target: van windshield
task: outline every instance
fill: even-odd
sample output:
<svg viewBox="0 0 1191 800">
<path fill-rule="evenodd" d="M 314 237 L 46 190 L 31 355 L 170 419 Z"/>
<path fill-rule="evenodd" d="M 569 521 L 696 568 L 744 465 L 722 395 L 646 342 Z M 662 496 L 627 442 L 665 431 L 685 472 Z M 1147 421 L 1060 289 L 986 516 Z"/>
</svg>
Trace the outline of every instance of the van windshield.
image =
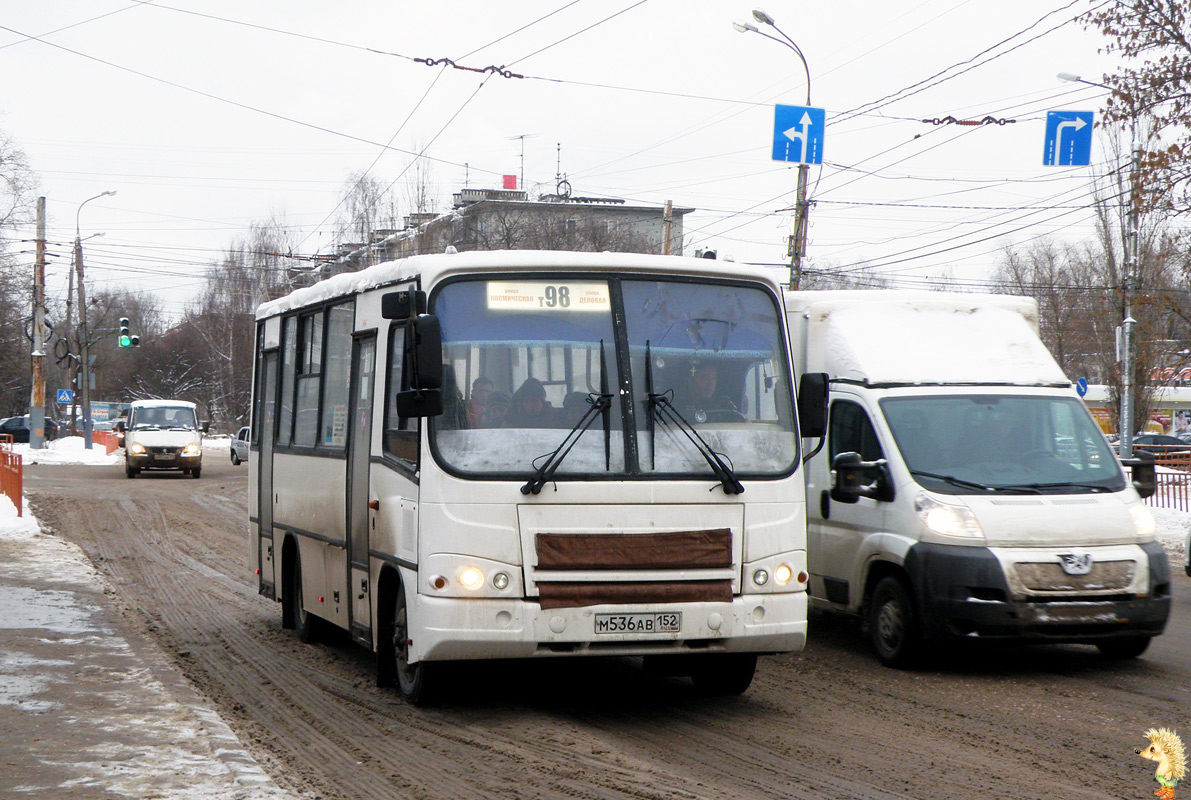
<svg viewBox="0 0 1191 800">
<path fill-rule="evenodd" d="M 135 430 L 140 429 L 171 429 L 196 430 L 198 426 L 194 409 L 187 406 L 154 406 L 148 407 L 134 408 L 131 414 L 130 428 Z"/>
<path fill-rule="evenodd" d="M 531 474 L 570 435 L 575 442 L 552 475 L 579 477 L 641 475 L 696 478 L 718 474 L 697 440 L 741 476 L 783 476 L 795 469 L 798 448 L 787 358 L 776 297 L 757 285 L 726 281 L 534 275 L 528 278 L 455 281 L 443 287 L 432 301 L 443 330 L 445 413 L 431 420 L 433 448 L 446 467 L 464 474 Z M 658 413 L 659 398 L 683 415 L 681 421 Z"/>
<path fill-rule="evenodd" d="M 1124 490 L 1126 482 L 1118 461 L 1080 399 L 1050 395 L 960 395 L 886 398 L 880 401 L 882 412 L 908 469 L 922 487 L 944 494 L 971 494 L 986 491 L 997 491 L 1054 494 Z"/>
</svg>

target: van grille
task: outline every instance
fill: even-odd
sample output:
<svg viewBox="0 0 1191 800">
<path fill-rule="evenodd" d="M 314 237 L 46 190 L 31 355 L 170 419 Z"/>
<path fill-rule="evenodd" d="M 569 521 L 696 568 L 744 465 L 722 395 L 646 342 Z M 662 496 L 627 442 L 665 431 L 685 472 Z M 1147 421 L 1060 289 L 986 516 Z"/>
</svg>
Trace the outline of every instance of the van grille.
<svg viewBox="0 0 1191 800">
<path fill-rule="evenodd" d="M 1025 563 L 1018 563 L 1013 566 L 1019 580 L 1029 591 L 1122 591 L 1132 584 L 1137 568 L 1136 562 L 1129 560 L 1095 562 L 1087 575 L 1070 575 L 1064 572 L 1060 564 L 1051 562 Z"/>
</svg>

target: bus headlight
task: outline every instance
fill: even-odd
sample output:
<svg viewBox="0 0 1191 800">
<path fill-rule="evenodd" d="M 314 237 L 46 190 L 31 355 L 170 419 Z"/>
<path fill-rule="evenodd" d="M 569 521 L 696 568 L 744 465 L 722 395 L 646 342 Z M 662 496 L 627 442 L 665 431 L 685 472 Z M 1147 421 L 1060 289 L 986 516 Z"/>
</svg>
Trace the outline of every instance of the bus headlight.
<svg viewBox="0 0 1191 800">
<path fill-rule="evenodd" d="M 472 566 L 466 566 L 458 573 L 458 583 L 465 589 L 471 591 L 476 591 L 484 584 L 484 574 L 479 568 Z"/>
<path fill-rule="evenodd" d="M 754 583 L 758 586 L 764 586 L 769 580 L 769 573 L 764 569 L 758 569 L 753 572 L 752 578 Z"/>
<path fill-rule="evenodd" d="M 924 493 L 919 493 L 914 502 L 915 509 L 927 530 L 943 536 L 961 538 L 983 538 L 983 531 L 974 513 L 967 507 L 943 503 Z"/>
<path fill-rule="evenodd" d="M 774 580 L 780 585 L 787 585 L 793 576 L 792 568 L 785 564 L 780 564 L 774 571 Z"/>
<path fill-rule="evenodd" d="M 510 578 L 508 574 L 504 572 L 497 572 L 492 578 L 492 583 L 495 588 L 502 591 L 508 587 L 510 582 Z"/>
</svg>

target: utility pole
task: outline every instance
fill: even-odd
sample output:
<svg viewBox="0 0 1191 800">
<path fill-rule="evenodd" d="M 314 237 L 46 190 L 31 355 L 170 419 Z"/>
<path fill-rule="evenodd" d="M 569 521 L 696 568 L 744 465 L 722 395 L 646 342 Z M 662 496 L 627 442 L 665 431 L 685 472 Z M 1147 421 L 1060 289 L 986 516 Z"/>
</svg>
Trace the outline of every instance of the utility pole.
<svg viewBox="0 0 1191 800">
<path fill-rule="evenodd" d="M 664 207 L 663 226 L 663 244 L 662 255 L 670 255 L 671 251 L 672 229 L 673 220 L 672 205 L 672 201 L 667 200 Z"/>
<path fill-rule="evenodd" d="M 80 238 L 76 236 L 74 252 L 77 275 L 80 339 L 80 361 L 81 373 L 79 390 L 82 398 L 81 405 L 85 449 L 89 450 L 93 449 L 92 426 L 90 402 L 89 337 L 87 322 L 82 246 Z"/>
<path fill-rule="evenodd" d="M 1124 301 L 1122 372 L 1122 386 L 1119 452 L 1121 458 L 1133 458 L 1133 414 L 1132 381 L 1133 362 L 1132 351 L 1133 329 L 1137 323 L 1131 312 L 1132 290 L 1137 279 L 1140 256 L 1138 238 L 1139 212 L 1140 147 L 1137 134 L 1137 121 L 1135 115 L 1131 128 L 1131 163 L 1130 167 L 1127 224 L 1123 245 L 1125 258 L 1123 287 Z"/>
<path fill-rule="evenodd" d="M 797 193 L 794 230 L 790 245 L 791 271 L 790 288 L 795 291 L 799 290 L 802 275 L 803 261 L 805 255 L 809 210 L 809 204 L 807 198 L 807 187 L 809 166 L 805 163 L 801 163 L 798 168 L 797 185 Z M 808 107 L 810 102 L 808 89 Z"/>
<path fill-rule="evenodd" d="M 45 382 L 44 367 L 46 334 L 45 329 L 45 260 L 46 240 L 45 197 L 39 197 L 36 206 L 36 253 L 34 271 L 33 314 L 32 383 L 30 406 L 30 448 L 41 449 L 44 443 L 45 411 Z"/>
</svg>

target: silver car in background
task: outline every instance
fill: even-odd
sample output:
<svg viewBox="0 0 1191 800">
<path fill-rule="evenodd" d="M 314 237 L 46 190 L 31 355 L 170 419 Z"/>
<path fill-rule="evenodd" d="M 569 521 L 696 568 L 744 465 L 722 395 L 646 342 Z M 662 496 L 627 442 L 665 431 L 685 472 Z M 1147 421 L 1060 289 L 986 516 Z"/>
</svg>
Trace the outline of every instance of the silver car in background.
<svg viewBox="0 0 1191 800">
<path fill-rule="evenodd" d="M 250 428 L 246 426 L 239 429 L 231 442 L 230 451 L 230 458 L 233 465 L 237 465 L 249 461 L 250 441 Z"/>
</svg>

